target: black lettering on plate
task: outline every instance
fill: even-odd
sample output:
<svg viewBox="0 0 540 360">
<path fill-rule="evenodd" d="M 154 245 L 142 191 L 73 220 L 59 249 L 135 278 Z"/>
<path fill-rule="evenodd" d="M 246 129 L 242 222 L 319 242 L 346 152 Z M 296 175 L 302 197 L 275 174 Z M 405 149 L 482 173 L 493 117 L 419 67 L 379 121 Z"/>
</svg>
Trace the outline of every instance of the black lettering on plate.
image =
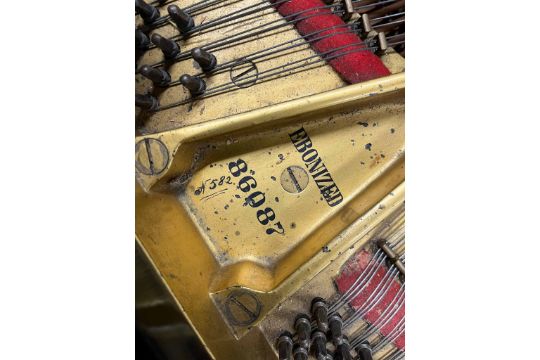
<svg viewBox="0 0 540 360">
<path fill-rule="evenodd" d="M 321 194 L 329 206 L 333 207 L 339 204 L 343 201 L 343 196 L 338 187 L 320 156 L 318 151 L 313 146 L 312 141 L 303 127 L 289 134 L 291 141 L 303 160 L 305 165 L 315 182 Z"/>
</svg>

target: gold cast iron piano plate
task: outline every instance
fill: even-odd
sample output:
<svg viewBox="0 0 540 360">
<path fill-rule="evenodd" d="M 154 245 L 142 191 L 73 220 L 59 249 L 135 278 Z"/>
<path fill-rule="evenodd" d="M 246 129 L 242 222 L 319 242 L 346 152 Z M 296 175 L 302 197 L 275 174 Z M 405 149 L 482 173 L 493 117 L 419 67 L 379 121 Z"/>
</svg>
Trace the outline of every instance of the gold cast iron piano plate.
<svg viewBox="0 0 540 360">
<path fill-rule="evenodd" d="M 258 326 L 271 346 L 284 329 L 292 330 L 293 320 L 299 313 L 308 313 L 311 300 L 318 296 L 332 302 L 339 296 L 334 281 L 337 276 L 344 271 L 344 267 L 349 260 L 362 249 L 369 249 L 369 244 L 373 250 L 374 242 L 379 239 L 387 239 L 399 236 L 404 236 L 405 216 L 405 183 L 401 183 L 371 209 L 359 218 L 357 213 L 349 207 L 341 216 L 356 219 L 350 226 L 328 244 L 325 254 L 317 260 L 324 263 L 324 269 L 313 276 L 312 273 L 300 275 L 306 277 L 298 289 L 292 293 L 276 307 L 268 313 Z M 344 330 L 351 341 L 358 334 L 358 330 L 367 324 L 362 319 L 358 319 Z M 389 344 L 373 355 L 374 360 L 384 359 L 386 355 L 395 349 L 394 344 Z M 375 344 L 379 334 L 376 332 L 367 338 L 371 344 Z M 352 316 L 352 309 L 342 309 L 342 313 Z M 403 253 L 405 246 L 400 246 L 400 252 Z M 318 265 L 310 265 L 314 268 L 319 269 Z"/>
<path fill-rule="evenodd" d="M 138 241 L 209 351 L 216 359 L 275 359 L 273 345 L 258 326 L 267 314 L 308 281 L 328 266 L 333 259 L 358 239 L 357 233 L 344 242 L 343 237 L 352 224 L 366 232 L 382 221 L 385 214 L 403 201 L 402 190 L 395 196 L 404 180 L 404 74 L 402 73 L 225 118 L 136 138 L 137 155 L 136 232 Z M 315 179 L 289 136 L 303 128 L 344 198 L 333 207 L 319 190 Z M 237 186 L 246 175 L 256 180 L 256 188 L 244 193 Z M 258 220 L 257 211 L 270 207 L 275 215 L 269 223 Z M 264 204 L 256 206 L 245 198 L 256 191 L 264 193 Z M 228 165 L 241 159 L 248 167 L 244 172 Z M 323 251 L 330 244 L 335 247 L 332 252 Z M 267 232 L 270 227 L 279 230 Z"/>
<path fill-rule="evenodd" d="M 306 71 L 302 71 L 278 80 L 263 82 L 258 81 L 256 85 L 245 88 L 237 88 L 232 92 L 200 100 L 142 117 L 140 121 L 144 134 L 167 130 L 215 119 L 220 117 L 233 115 L 286 101 L 292 99 L 324 92 L 348 85 L 326 63 L 320 62 L 316 68 Z M 281 23 L 284 19 L 275 9 L 269 8 L 257 14 L 257 18 L 245 22 L 244 18 L 226 23 L 216 28 L 210 29 L 180 41 L 181 51 L 185 52 L 218 40 L 230 37 L 250 29 L 254 30 L 269 23 L 274 22 L 270 27 Z M 289 45 L 297 44 L 299 34 L 291 24 L 242 41 L 243 44 L 211 52 L 217 57 L 219 65 L 289 41 L 293 41 Z M 309 45 L 305 44 L 268 58 L 253 60 L 260 74 L 267 70 L 316 55 Z M 195 24 L 202 24 L 253 5 L 260 4 L 261 0 L 244 0 L 228 3 L 210 11 L 194 16 Z M 182 74 L 196 74 L 201 71 L 193 60 L 189 59 L 175 63 L 167 68 L 173 80 L 178 80 Z M 162 90 L 159 96 L 161 104 L 165 105 L 189 98 L 189 92 L 180 85 Z M 231 74 L 236 74 L 234 70 L 225 72 L 205 78 L 208 89 L 231 82 Z M 159 49 L 154 49 L 144 53 L 137 61 L 139 67 L 145 64 L 153 64 L 163 60 L 163 56 Z M 151 85 L 151 81 L 140 75 L 136 75 L 136 91 L 143 94 Z M 153 31 L 168 38 L 179 35 L 179 31 L 172 24 Z M 183 8 L 199 1 L 197 0 L 174 2 Z M 164 16 L 167 14 L 165 6 L 160 8 Z M 233 69 L 240 69 L 240 62 Z M 138 23 L 142 23 L 141 19 L 137 17 Z"/>
</svg>

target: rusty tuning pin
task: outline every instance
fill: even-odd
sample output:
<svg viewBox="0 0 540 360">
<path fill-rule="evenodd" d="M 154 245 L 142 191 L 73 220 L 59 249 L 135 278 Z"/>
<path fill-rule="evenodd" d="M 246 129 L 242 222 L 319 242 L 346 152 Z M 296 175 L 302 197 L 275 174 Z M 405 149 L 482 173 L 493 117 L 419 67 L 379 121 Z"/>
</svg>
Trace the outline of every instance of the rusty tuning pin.
<svg viewBox="0 0 540 360">
<path fill-rule="evenodd" d="M 135 99 L 135 104 L 142 109 L 147 110 L 156 110 L 159 106 L 159 101 L 154 96 L 150 95 L 148 95 L 136 94 Z"/>
<path fill-rule="evenodd" d="M 174 59 L 180 52 L 180 48 L 176 42 L 172 40 L 165 38 L 158 34 L 154 33 L 151 37 L 151 41 L 159 48 L 160 48 L 164 55 L 166 59 Z"/>
<path fill-rule="evenodd" d="M 167 86 L 170 82 L 171 78 L 170 74 L 166 71 L 162 69 L 152 67 L 147 65 L 143 65 L 139 70 L 140 74 L 149 79 L 157 86 L 163 87 Z"/>
<path fill-rule="evenodd" d="M 180 30 L 183 33 L 187 32 L 194 27 L 194 21 L 192 17 L 187 13 L 181 9 L 176 5 L 170 5 L 166 8 L 172 20 Z"/>
<path fill-rule="evenodd" d="M 217 60 L 215 56 L 203 49 L 198 47 L 191 50 L 191 54 L 193 58 L 201 67 L 203 71 L 208 72 L 214 69 L 217 64 Z"/>
<path fill-rule="evenodd" d="M 146 3 L 144 0 L 135 0 L 135 6 L 140 15 L 144 21 L 145 25 L 150 25 L 154 23 L 160 16 L 159 10 L 155 7 Z"/>
<path fill-rule="evenodd" d="M 206 89 L 206 85 L 205 81 L 200 78 L 200 77 L 188 75 L 189 74 L 185 74 L 181 76 L 179 80 L 181 84 L 189 90 L 192 96 L 195 96 L 200 95 L 204 93 Z"/>
</svg>

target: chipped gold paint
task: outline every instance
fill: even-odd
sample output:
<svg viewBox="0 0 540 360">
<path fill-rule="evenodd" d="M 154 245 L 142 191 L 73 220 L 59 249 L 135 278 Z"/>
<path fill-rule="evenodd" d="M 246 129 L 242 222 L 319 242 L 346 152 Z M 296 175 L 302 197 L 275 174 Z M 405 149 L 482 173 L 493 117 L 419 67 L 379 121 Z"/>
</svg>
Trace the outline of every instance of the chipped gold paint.
<svg viewBox="0 0 540 360">
<path fill-rule="evenodd" d="M 390 48 L 381 58 L 394 75 L 355 85 L 346 85 L 328 65 L 221 95 L 195 101 L 189 104 L 150 114 L 138 113 L 137 161 L 136 212 L 136 240 L 175 301 L 211 355 L 217 359 L 277 359 L 274 345 L 276 334 L 284 327 L 291 328 L 290 312 L 304 305 L 305 312 L 313 294 L 324 294 L 330 290 L 331 279 L 346 260 L 373 237 L 381 226 L 403 208 L 404 199 L 404 61 Z M 303 126 L 345 198 L 341 204 L 332 208 L 325 202 L 311 175 L 301 193 L 287 191 L 280 183 L 281 174 L 290 166 L 306 167 L 288 135 Z M 265 193 L 264 207 L 271 207 L 284 229 L 284 235 L 266 234 L 266 227 L 257 221 L 256 210 L 245 203 L 246 194 L 237 189 L 241 177 L 232 177 L 227 164 L 240 158 L 246 161 L 259 190 Z M 291 25 L 235 47 L 213 52 L 221 63 L 297 38 L 298 34 Z M 268 8 L 264 17 L 237 24 L 227 24 L 180 42 L 181 50 L 185 51 L 280 18 L 277 12 Z M 199 24 L 261 1 L 242 0 L 197 16 L 194 23 Z M 181 85 L 155 92 L 163 105 L 188 98 L 188 93 Z M 174 64 L 168 69 L 174 82 L 184 73 L 195 74 L 200 71 L 191 59 Z M 137 59 L 137 67 L 162 61 L 160 50 L 154 49 Z M 286 61 L 295 61 L 315 54 L 307 45 L 287 54 Z M 206 78 L 208 88 L 231 81 L 228 72 Z M 260 71 L 285 64 L 285 57 L 257 63 Z M 136 75 L 136 92 L 145 93 L 151 86 L 150 81 Z M 155 31 L 168 38 L 178 33 L 172 24 Z M 235 293 L 246 302 L 247 314 L 230 299 Z M 252 312 L 258 316 L 250 325 L 238 325 L 250 317 Z M 176 2 L 182 8 L 199 0 Z M 161 15 L 166 14 L 166 7 L 160 7 Z M 326 245 L 331 251 L 320 251 Z"/>
<path fill-rule="evenodd" d="M 137 142 L 147 138 L 159 139 L 167 147 L 171 159 L 166 169 L 155 177 L 139 173 L 136 200 L 136 230 L 137 238 L 190 321 L 213 356 L 218 359 L 276 359 L 267 321 L 279 304 L 287 299 L 317 274 L 323 271 L 352 245 L 360 246 L 368 240 L 367 235 L 398 206 L 403 203 L 404 159 L 404 73 L 383 78 L 237 115 L 137 138 Z M 324 202 L 312 179 L 301 193 L 288 193 L 279 182 L 279 175 L 289 166 L 305 167 L 288 134 L 301 127 L 305 128 L 343 194 L 344 202 L 334 208 Z M 286 230 L 284 235 L 267 235 L 255 216 L 254 208 L 244 205 L 244 194 L 236 188 L 239 178 L 233 178 L 228 186 L 216 185 L 215 193 L 194 194 L 203 181 L 231 175 L 226 164 L 239 158 L 244 159 L 254 171 L 259 188 L 267 194 L 265 206 L 271 206 Z M 237 326 L 227 319 L 226 300 L 234 289 L 244 289 L 257 297 L 262 307 L 258 317 L 250 326 Z M 326 253 L 320 250 L 326 245 L 333 251 Z M 347 257 L 343 255 L 339 261 L 345 262 Z"/>
</svg>

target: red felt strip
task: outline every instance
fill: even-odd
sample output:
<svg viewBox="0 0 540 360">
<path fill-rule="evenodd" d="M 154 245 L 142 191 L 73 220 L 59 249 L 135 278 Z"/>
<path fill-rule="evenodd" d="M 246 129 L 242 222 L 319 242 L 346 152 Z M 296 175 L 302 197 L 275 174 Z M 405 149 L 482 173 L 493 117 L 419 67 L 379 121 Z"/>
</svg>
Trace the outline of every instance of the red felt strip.
<svg viewBox="0 0 540 360">
<path fill-rule="evenodd" d="M 369 252 L 362 250 L 353 256 L 345 265 L 336 280 L 338 291 L 342 294 L 346 292 L 353 284 L 367 266 L 370 261 L 372 256 Z M 365 315 L 363 318 L 371 323 L 375 322 L 389 305 L 395 305 L 397 301 L 392 302 L 401 286 L 399 281 L 395 280 L 385 294 L 382 300 Z M 372 279 L 357 296 L 352 299 L 349 304 L 352 308 L 357 309 L 361 307 L 375 290 L 384 278 L 387 272 L 386 266 L 381 266 Z M 378 330 L 385 336 L 391 332 L 405 316 L 405 301 L 399 309 L 391 318 L 386 325 Z M 399 336 L 393 342 L 396 347 L 403 350 L 405 346 L 405 331 Z M 381 285 L 379 290 L 385 285 Z"/>
<path fill-rule="evenodd" d="M 301 12 L 298 18 L 307 18 L 295 23 L 299 32 L 303 35 L 345 24 L 341 18 L 334 14 L 327 8 L 321 9 L 325 4 L 319 0 L 291 0 L 276 6 L 281 15 L 286 16 Z M 350 83 L 356 83 L 378 78 L 383 76 L 390 75 L 390 71 L 386 68 L 380 59 L 368 50 L 353 52 L 335 58 L 329 61 L 330 64 L 340 75 L 344 80 Z M 348 28 L 335 28 L 317 33 L 316 37 L 322 37 L 329 34 L 337 34 L 312 43 L 312 47 L 320 53 L 323 53 L 340 47 L 340 49 L 327 55 L 331 56 L 357 49 L 366 49 L 365 45 L 357 35 L 349 32 L 347 34 Z"/>
</svg>

